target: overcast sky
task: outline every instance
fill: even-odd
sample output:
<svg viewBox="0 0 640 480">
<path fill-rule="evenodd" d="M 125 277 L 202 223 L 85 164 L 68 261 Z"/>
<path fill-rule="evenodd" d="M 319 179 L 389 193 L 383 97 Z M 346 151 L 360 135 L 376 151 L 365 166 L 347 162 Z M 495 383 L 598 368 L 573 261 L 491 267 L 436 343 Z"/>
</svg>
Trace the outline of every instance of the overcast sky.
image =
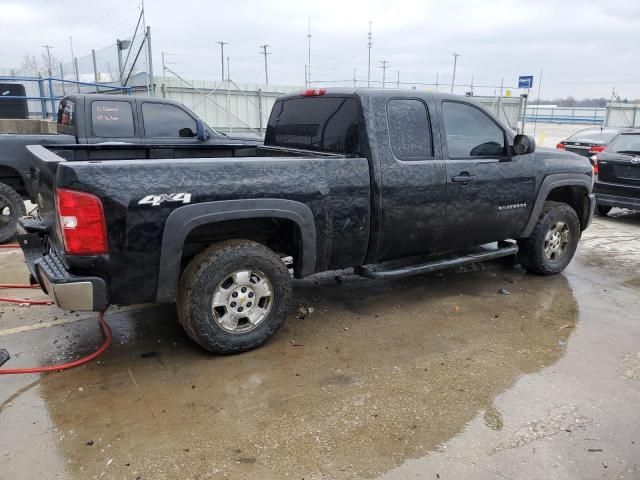
<svg viewBox="0 0 640 480">
<path fill-rule="evenodd" d="M 422 1 L 405 0 L 387 1 L 290 0 L 205 2 L 192 0 L 146 0 L 146 20 L 152 31 L 155 74 L 161 75 L 160 51 L 165 51 L 171 68 L 186 77 L 220 79 L 220 50 L 215 41 L 223 40 L 229 43 L 224 54 L 230 56 L 231 76 L 237 83 L 264 83 L 264 66 L 259 45 L 270 44 L 269 68 L 270 84 L 304 85 L 304 66 L 307 61 L 307 25 L 311 19 L 311 47 L 312 81 L 352 80 L 354 67 L 361 86 L 367 79 L 367 33 L 370 19 L 373 23 L 372 79 L 380 81 L 382 77 L 379 61 L 388 60 L 387 78 L 395 84 L 398 69 L 401 82 L 434 83 L 437 75 L 441 84 L 451 83 L 454 50 L 459 53 L 456 83 L 470 83 L 473 75 L 475 85 L 499 85 L 502 77 L 506 86 L 516 85 L 518 75 L 535 75 L 534 97 L 542 68 L 542 96 L 610 97 L 613 86 L 621 97 L 640 98 L 640 0 L 581 1 L 565 0 L 546 0 L 513 2 L 496 0 Z M 43 44 L 52 45 L 54 55 L 65 62 L 70 59 L 69 36 L 73 36 L 75 55 L 88 55 L 92 48 L 100 49 L 132 34 L 139 10 L 138 1 L 50 0 L 0 0 L 0 69 L 20 66 L 24 52 L 40 54 Z M 495 89 L 485 88 L 477 92 L 491 94 Z"/>
</svg>

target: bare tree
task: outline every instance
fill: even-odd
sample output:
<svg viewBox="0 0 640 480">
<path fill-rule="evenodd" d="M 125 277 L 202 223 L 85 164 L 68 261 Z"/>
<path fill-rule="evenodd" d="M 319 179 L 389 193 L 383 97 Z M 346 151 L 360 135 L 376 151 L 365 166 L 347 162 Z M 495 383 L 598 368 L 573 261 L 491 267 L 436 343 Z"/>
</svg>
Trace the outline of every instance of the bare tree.
<svg viewBox="0 0 640 480">
<path fill-rule="evenodd" d="M 40 57 L 29 53 L 25 53 L 20 68 L 21 70 L 28 74 L 38 76 L 47 76 L 49 71 L 55 72 L 58 65 L 59 61 L 55 55 L 48 55 L 46 51 L 43 51 Z"/>
<path fill-rule="evenodd" d="M 21 70 L 33 75 L 39 75 L 42 73 L 38 59 L 36 55 L 25 53 L 20 67 Z"/>
</svg>

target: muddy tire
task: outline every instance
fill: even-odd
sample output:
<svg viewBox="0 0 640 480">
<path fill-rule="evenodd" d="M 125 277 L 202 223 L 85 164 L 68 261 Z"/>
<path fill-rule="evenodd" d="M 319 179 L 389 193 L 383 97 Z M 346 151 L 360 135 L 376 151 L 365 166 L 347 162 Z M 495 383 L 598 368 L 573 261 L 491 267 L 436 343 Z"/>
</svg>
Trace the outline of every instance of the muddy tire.
<svg viewBox="0 0 640 480">
<path fill-rule="evenodd" d="M 26 209 L 23 201 L 20 195 L 10 187 L 4 183 L 0 183 L 0 244 L 10 240 L 15 236 L 16 232 L 18 218 L 26 215 Z"/>
<path fill-rule="evenodd" d="M 597 211 L 600 216 L 607 216 L 613 207 L 609 206 L 597 204 L 596 207 Z"/>
<path fill-rule="evenodd" d="M 197 255 L 188 265 L 180 279 L 177 302 L 178 318 L 188 335 L 204 349 L 219 354 L 232 354 L 247 351 L 262 345 L 275 334 L 285 319 L 291 295 L 292 281 L 286 266 L 277 254 L 259 243 L 243 240 L 228 240 L 213 245 Z"/>
<path fill-rule="evenodd" d="M 541 275 L 547 275 L 556 274 L 564 270 L 574 256 L 581 233 L 580 224 L 576 212 L 568 205 L 556 202 L 546 202 L 542 212 L 530 237 L 519 241 L 518 261 L 529 272 Z"/>
</svg>

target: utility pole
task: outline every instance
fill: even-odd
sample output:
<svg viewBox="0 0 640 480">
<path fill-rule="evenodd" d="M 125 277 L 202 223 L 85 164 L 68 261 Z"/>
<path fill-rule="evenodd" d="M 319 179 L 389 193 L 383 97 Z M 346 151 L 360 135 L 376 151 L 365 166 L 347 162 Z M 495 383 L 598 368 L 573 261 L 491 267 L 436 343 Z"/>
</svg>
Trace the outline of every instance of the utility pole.
<svg viewBox="0 0 640 480">
<path fill-rule="evenodd" d="M 48 75 L 50 79 L 52 76 L 52 65 L 50 51 L 53 47 L 49 45 L 45 45 L 41 48 L 45 48 L 47 52 L 47 65 Z"/>
<path fill-rule="evenodd" d="M 436 92 L 438 92 L 439 84 L 439 75 L 440 74 L 436 73 L 436 79 L 435 88 Z"/>
<path fill-rule="evenodd" d="M 400 72 L 398 69 L 397 74 L 397 87 L 399 90 L 400 86 Z"/>
<path fill-rule="evenodd" d="M 219 44 L 220 44 L 221 50 L 221 79 L 224 83 L 225 79 L 225 71 L 224 58 L 225 60 L 224 53 L 224 45 L 228 45 L 228 42 L 221 41 L 215 42 Z"/>
<path fill-rule="evenodd" d="M 230 81 L 230 57 L 228 56 L 226 57 L 227 63 L 227 81 L 231 82 Z"/>
<path fill-rule="evenodd" d="M 260 46 L 261 47 L 263 51 L 260 53 L 265 56 L 264 57 L 265 78 L 265 84 L 267 85 L 269 84 L 268 73 L 268 63 L 267 58 L 270 53 L 266 49 L 270 46 L 267 44 L 265 44 Z"/>
<path fill-rule="evenodd" d="M 368 43 L 368 65 L 367 84 L 367 88 L 370 88 L 371 70 L 371 59 L 372 37 L 372 21 L 369 21 Z"/>
<path fill-rule="evenodd" d="M 307 76 L 307 87 L 309 88 L 311 85 L 311 39 L 312 35 L 311 34 L 310 23 L 310 19 L 309 17 L 308 24 L 308 32 L 307 36 L 308 50 Z"/>
<path fill-rule="evenodd" d="M 454 52 L 452 55 L 454 56 L 454 60 L 453 71 L 451 89 L 451 93 L 453 93 L 455 84 L 455 80 L 457 64 L 457 58 L 461 56 L 461 54 Z"/>
<path fill-rule="evenodd" d="M 356 68 L 354 68 L 353 71 L 353 87 L 356 88 L 356 84 L 357 80 L 356 75 Z"/>
<path fill-rule="evenodd" d="M 149 96 L 155 96 L 155 90 L 153 72 L 152 52 L 151 43 L 151 34 L 150 27 L 147 25 L 146 30 L 147 54 L 147 62 L 149 81 Z"/>
<path fill-rule="evenodd" d="M 388 63 L 390 63 L 386 60 L 384 60 L 380 61 L 381 64 L 380 68 L 381 68 L 383 73 L 382 78 L 382 87 L 384 90 L 386 83 L 386 70 L 388 67 Z"/>
</svg>

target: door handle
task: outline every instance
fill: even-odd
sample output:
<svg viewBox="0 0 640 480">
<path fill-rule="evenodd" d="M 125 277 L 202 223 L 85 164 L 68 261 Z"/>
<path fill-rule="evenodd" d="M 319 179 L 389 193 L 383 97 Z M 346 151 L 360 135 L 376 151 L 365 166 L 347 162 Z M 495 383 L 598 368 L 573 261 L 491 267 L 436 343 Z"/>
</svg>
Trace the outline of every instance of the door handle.
<svg viewBox="0 0 640 480">
<path fill-rule="evenodd" d="M 471 175 L 466 172 L 464 172 L 459 175 L 451 177 L 451 181 L 453 182 L 466 184 L 475 180 L 476 176 L 475 175 Z"/>
</svg>

